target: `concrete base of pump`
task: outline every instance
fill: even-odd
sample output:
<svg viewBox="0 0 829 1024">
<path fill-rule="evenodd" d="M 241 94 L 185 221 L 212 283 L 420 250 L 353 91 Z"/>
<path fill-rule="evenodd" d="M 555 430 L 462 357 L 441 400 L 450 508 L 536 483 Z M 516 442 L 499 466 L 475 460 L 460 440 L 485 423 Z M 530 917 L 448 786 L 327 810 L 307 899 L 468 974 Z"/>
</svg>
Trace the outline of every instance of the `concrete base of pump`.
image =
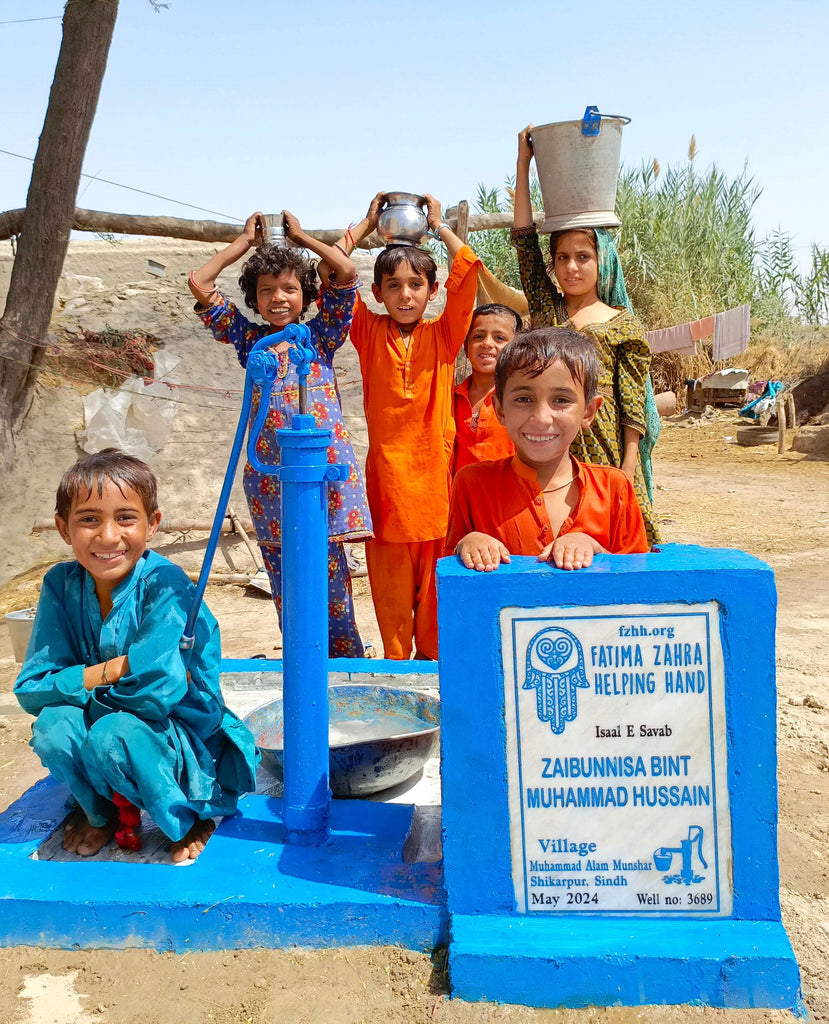
<svg viewBox="0 0 829 1024">
<path fill-rule="evenodd" d="M 167 864 L 109 862 L 77 863 L 32 860 L 32 855 L 66 816 L 67 788 L 49 778 L 37 784 L 0 816 L 0 944 L 66 948 L 150 948 L 172 951 L 365 945 L 399 945 L 416 950 L 429 950 L 447 941 L 447 923 L 440 865 L 403 863 L 401 853 L 412 817 L 411 805 L 349 800 L 332 801 L 330 839 L 320 847 L 287 846 L 279 799 L 262 796 L 243 797 L 237 814 L 222 821 L 200 858 L 184 869 Z"/>
<path fill-rule="evenodd" d="M 796 1015 L 804 1015 L 798 969 L 788 937 L 780 921 L 657 921 L 494 916 L 453 914 L 449 960 L 452 995 L 469 1001 L 486 1000 L 542 1007 L 569 1007 L 665 1004 L 700 1004 L 727 1008 L 762 1007 L 792 1010 Z"/>
</svg>

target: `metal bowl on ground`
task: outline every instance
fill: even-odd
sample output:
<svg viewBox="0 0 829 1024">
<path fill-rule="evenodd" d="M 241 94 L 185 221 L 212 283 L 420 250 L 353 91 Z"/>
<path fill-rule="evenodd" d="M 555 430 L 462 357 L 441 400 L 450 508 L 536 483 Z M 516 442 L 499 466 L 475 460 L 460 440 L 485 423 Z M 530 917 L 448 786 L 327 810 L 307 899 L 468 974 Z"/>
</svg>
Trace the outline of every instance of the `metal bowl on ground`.
<svg viewBox="0 0 829 1024">
<path fill-rule="evenodd" d="M 354 684 L 329 687 L 329 765 L 330 785 L 334 796 L 351 797 L 369 795 L 403 783 L 418 773 L 430 757 L 439 732 L 439 699 L 425 693 L 384 686 Z M 261 753 L 263 766 L 276 778 L 283 779 L 283 704 L 279 699 L 256 708 L 244 718 Z"/>
</svg>

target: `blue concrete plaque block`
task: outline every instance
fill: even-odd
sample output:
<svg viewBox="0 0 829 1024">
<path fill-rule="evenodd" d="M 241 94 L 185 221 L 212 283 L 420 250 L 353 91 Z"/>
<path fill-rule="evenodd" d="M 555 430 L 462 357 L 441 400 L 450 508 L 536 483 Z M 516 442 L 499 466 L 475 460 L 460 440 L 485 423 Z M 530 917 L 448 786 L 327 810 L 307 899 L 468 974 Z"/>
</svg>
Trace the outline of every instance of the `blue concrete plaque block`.
<svg viewBox="0 0 829 1024">
<path fill-rule="evenodd" d="M 438 566 L 445 885 L 453 923 L 449 962 L 454 994 L 553 1006 L 615 1002 L 637 1004 L 697 1000 L 719 1006 L 796 1006 L 799 987 L 798 969 L 781 923 L 778 893 L 774 640 L 776 596 L 771 568 L 742 552 L 671 545 L 649 555 L 598 556 L 590 569 L 568 573 L 520 556 L 490 574 L 468 571 L 452 558 Z M 629 956 L 617 955 L 621 933 Z"/>
</svg>

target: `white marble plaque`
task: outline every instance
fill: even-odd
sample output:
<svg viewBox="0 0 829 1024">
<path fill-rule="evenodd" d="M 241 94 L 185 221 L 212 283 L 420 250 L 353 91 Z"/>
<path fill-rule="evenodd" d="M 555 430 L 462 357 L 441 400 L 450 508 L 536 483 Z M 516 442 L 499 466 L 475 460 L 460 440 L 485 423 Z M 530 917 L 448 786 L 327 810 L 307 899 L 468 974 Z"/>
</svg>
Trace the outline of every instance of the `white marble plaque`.
<svg viewBox="0 0 829 1024">
<path fill-rule="evenodd" d="M 730 820 L 727 783 L 724 675 L 717 602 L 698 604 L 620 605 L 584 608 L 505 608 L 501 611 L 512 867 L 517 909 L 523 913 L 546 912 L 654 915 L 729 916 L 732 906 Z"/>
</svg>

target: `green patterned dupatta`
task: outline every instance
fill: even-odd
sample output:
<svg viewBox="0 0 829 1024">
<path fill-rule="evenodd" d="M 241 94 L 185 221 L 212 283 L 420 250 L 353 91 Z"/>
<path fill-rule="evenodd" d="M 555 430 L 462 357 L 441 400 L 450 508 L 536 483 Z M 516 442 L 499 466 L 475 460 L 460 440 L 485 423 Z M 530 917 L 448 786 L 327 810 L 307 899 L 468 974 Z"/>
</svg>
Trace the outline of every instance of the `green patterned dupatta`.
<svg viewBox="0 0 829 1024">
<path fill-rule="evenodd" d="M 624 307 L 633 312 L 626 288 L 622 269 L 617 250 L 609 230 L 597 227 L 594 231 L 597 245 L 598 259 L 598 298 L 607 305 L 615 307 Z M 643 476 L 649 498 L 653 500 L 651 453 L 660 432 L 660 421 L 655 401 L 650 373 L 646 380 L 645 409 L 645 421 L 646 431 L 639 443 L 639 452 Z"/>
</svg>

